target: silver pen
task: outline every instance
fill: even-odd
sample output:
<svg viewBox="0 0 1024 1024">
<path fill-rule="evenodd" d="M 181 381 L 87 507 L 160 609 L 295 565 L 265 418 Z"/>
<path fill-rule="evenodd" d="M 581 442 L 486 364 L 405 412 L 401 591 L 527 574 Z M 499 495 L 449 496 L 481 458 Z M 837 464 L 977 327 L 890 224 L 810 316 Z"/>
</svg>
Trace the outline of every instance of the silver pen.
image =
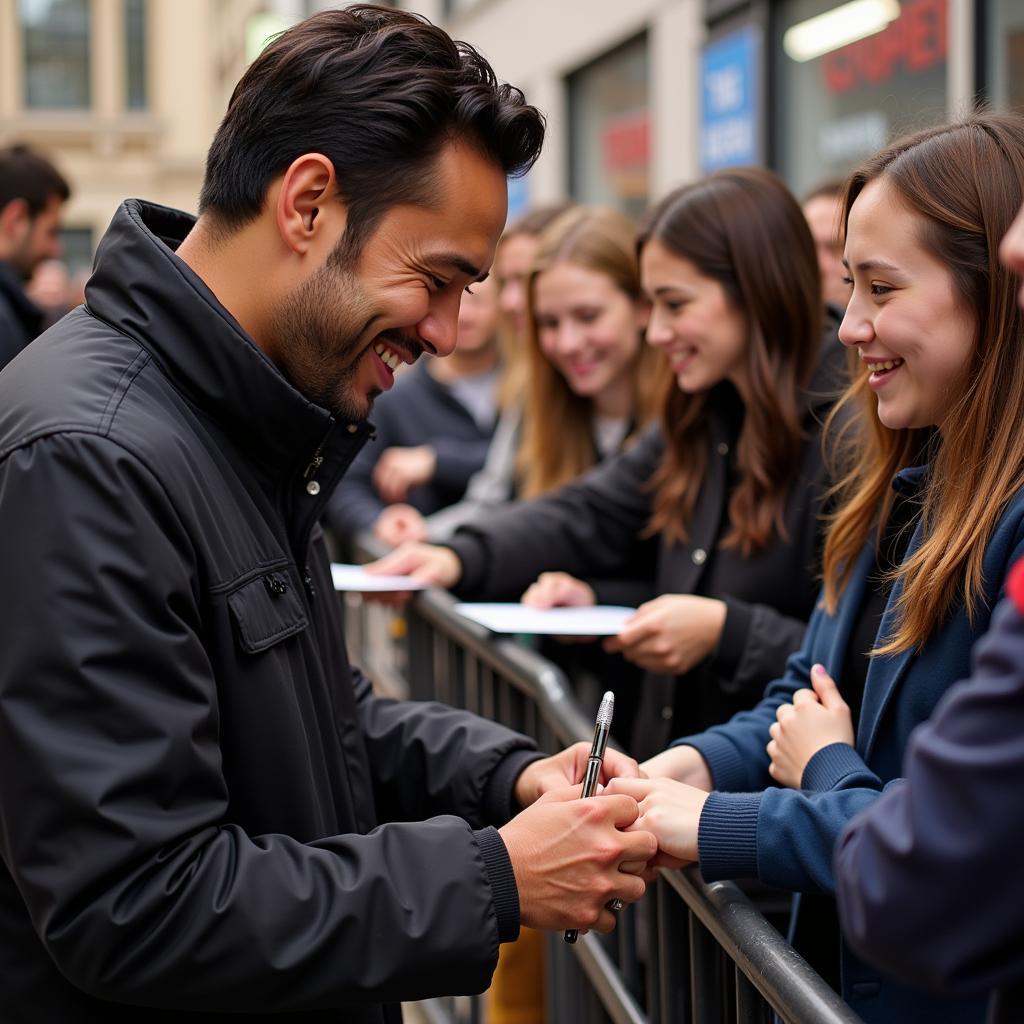
<svg viewBox="0 0 1024 1024">
<path fill-rule="evenodd" d="M 609 737 L 614 707 L 614 693 L 606 690 L 600 703 L 596 718 L 594 735 L 582 787 L 581 798 L 592 797 L 596 790 Z M 571 944 L 578 940 L 578 929 L 569 929 L 564 932 L 564 941 Z M 609 909 L 622 910 L 622 902 L 616 899 L 610 902 Z"/>
</svg>

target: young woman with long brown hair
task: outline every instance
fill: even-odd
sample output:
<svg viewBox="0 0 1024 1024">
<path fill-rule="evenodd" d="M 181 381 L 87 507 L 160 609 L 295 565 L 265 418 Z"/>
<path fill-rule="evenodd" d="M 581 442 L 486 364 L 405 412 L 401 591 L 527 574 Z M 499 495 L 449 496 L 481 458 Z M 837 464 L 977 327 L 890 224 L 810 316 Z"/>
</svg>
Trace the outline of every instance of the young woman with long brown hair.
<svg viewBox="0 0 1024 1024">
<path fill-rule="evenodd" d="M 799 643 L 814 602 L 819 516 L 825 484 L 820 445 L 821 414 L 834 394 L 835 337 L 824 377 L 811 382 L 816 365 L 821 367 L 824 309 L 813 241 L 797 203 L 777 178 L 763 169 L 727 170 L 673 192 L 655 209 L 638 245 L 643 288 L 651 305 L 647 342 L 666 354 L 662 421 L 634 446 L 574 484 L 458 533 L 447 548 L 407 548 L 387 560 L 391 571 L 411 571 L 482 600 L 517 596 L 547 569 L 525 597 L 536 604 L 642 603 L 634 618 L 608 646 L 647 671 L 637 721 L 637 749 L 650 753 L 662 747 L 674 720 L 699 729 L 753 703 Z"/>
<path fill-rule="evenodd" d="M 856 358 L 857 374 L 841 406 L 857 411 L 837 434 L 844 467 L 824 553 L 824 591 L 801 648 L 755 710 L 701 735 L 688 736 L 644 766 L 651 780 L 611 784 L 642 801 L 637 827 L 654 830 L 666 855 L 699 862 L 705 879 L 755 876 L 772 885 L 798 892 L 793 940 L 866 1021 L 981 1022 L 985 1000 L 932 996 L 898 984 L 862 962 L 841 942 L 834 907 L 833 845 L 843 826 L 899 775 L 907 738 L 953 683 L 969 674 L 969 653 L 1004 590 L 1008 569 L 1024 552 L 1024 317 L 1015 300 L 1015 276 L 998 262 L 999 244 L 1024 199 L 1024 117 L 984 114 L 898 140 L 853 175 L 845 199 L 846 257 L 854 292 L 839 335 Z"/>
</svg>

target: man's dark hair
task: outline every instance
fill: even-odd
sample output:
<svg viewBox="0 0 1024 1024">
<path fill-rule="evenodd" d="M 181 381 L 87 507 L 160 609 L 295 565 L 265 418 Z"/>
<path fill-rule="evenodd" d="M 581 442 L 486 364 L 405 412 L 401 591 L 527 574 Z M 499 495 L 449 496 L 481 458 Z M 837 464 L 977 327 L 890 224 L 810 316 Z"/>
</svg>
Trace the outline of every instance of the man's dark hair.
<svg viewBox="0 0 1024 1024">
<path fill-rule="evenodd" d="M 57 197 L 64 203 L 70 196 L 70 186 L 48 159 L 23 143 L 0 149 L 0 211 L 14 200 L 21 199 L 26 202 L 29 217 L 33 218 L 43 211 L 52 198 Z"/>
<path fill-rule="evenodd" d="M 446 32 L 413 14 L 368 4 L 317 13 L 277 37 L 250 66 L 236 87 L 208 155 L 199 211 L 211 214 L 216 227 L 230 233 L 259 215 L 269 183 L 303 153 L 322 153 L 333 162 L 340 196 L 349 207 L 344 249 L 356 253 L 383 213 L 397 204 L 429 205 L 434 195 L 434 162 L 445 142 L 462 139 L 477 147 L 509 175 L 524 174 L 538 157 L 544 134 L 544 118 L 514 86 L 499 84 L 489 63 L 469 44 L 453 41 Z"/>
</svg>

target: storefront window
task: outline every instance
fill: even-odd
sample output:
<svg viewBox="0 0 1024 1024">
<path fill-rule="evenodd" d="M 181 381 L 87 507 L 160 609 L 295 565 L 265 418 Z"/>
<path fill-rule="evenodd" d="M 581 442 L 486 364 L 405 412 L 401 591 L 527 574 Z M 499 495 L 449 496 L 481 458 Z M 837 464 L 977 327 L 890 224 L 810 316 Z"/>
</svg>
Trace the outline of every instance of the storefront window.
<svg viewBox="0 0 1024 1024">
<path fill-rule="evenodd" d="M 843 5 L 831 0 L 784 0 L 775 29 L 774 51 L 776 55 L 773 128 L 774 162 L 795 193 L 799 196 L 823 181 L 842 177 L 897 134 L 944 121 L 946 114 L 948 23 L 948 0 L 905 0 L 892 6 L 897 16 L 880 31 L 803 61 L 794 60 L 782 46 L 786 30 Z"/>
<path fill-rule="evenodd" d="M 650 127 L 647 40 L 643 35 L 568 76 L 570 134 L 570 193 L 577 201 L 615 206 L 637 217 L 648 204 L 651 141 Z"/>
<path fill-rule="evenodd" d="M 24 85 L 25 107 L 35 109 L 45 108 L 74 109 L 89 108 L 91 99 L 89 44 L 90 21 L 89 0 L 19 0 L 18 12 L 24 40 Z"/>
<path fill-rule="evenodd" d="M 125 77 L 125 102 L 128 109 L 133 110 L 144 109 L 147 105 L 146 18 L 146 0 L 124 0 Z"/>
<path fill-rule="evenodd" d="M 994 106 L 1000 109 L 1013 109 L 1024 112 L 1024 6 L 1017 0 L 991 0 L 991 30 L 988 40 L 988 60 L 987 65 L 990 70 L 989 95 Z"/>
</svg>

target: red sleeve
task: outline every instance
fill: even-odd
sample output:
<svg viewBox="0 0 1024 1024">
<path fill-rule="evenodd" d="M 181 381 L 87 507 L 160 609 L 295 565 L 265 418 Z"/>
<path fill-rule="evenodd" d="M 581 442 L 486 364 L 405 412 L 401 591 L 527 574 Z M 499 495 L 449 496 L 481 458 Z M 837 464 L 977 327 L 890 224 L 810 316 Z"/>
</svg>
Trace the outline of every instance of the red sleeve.
<svg viewBox="0 0 1024 1024">
<path fill-rule="evenodd" d="M 1020 559 L 1016 564 L 1011 571 L 1008 579 L 1007 588 L 1009 596 L 1016 606 L 1019 612 L 1024 615 L 1024 559 Z"/>
</svg>

